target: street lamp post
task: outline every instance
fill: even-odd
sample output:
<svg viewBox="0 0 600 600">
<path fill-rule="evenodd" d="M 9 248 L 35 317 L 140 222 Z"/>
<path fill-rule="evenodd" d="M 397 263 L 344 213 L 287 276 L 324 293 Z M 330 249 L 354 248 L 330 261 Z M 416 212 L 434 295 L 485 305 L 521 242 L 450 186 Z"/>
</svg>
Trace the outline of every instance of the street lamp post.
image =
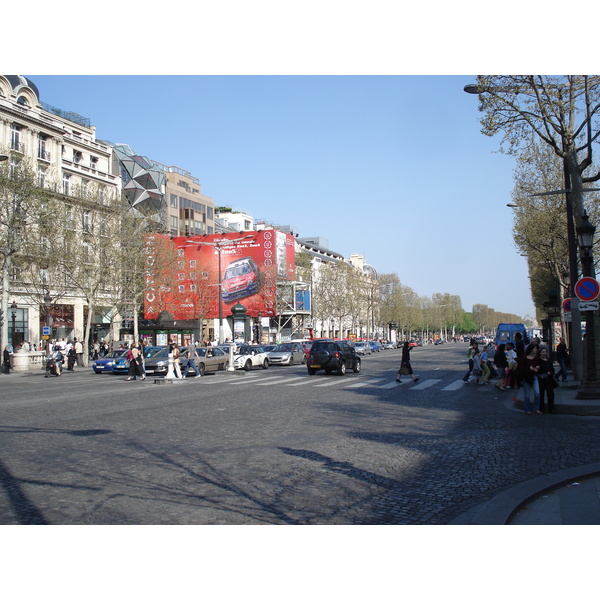
<svg viewBox="0 0 600 600">
<path fill-rule="evenodd" d="M 600 399 L 600 382 L 598 379 L 598 374 L 596 360 L 596 345 L 595 334 L 594 311 L 586 311 L 586 323 L 585 346 L 586 359 L 585 362 L 585 375 L 581 385 L 577 393 L 576 398 L 581 399 Z M 595 228 L 590 222 L 587 214 L 584 213 L 580 224 L 577 228 L 577 234 L 579 243 L 582 272 L 582 277 L 595 277 L 593 266 L 593 257 L 592 250 L 594 239 Z"/>
<path fill-rule="evenodd" d="M 15 301 L 13 301 L 10 307 L 12 311 L 11 315 L 12 321 L 12 340 L 11 340 L 13 348 L 13 353 L 15 350 L 15 342 L 16 322 L 17 312 L 16 312 L 18 307 Z"/>
</svg>

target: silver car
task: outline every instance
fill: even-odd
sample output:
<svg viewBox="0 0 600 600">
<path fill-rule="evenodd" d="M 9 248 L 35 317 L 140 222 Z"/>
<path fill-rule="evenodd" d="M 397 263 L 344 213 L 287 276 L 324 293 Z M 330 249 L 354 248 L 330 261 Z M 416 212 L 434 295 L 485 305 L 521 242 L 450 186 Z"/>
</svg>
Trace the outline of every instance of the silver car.
<svg viewBox="0 0 600 600">
<path fill-rule="evenodd" d="M 355 342 L 354 344 L 354 348 L 356 353 L 362 355 L 368 355 L 372 354 L 372 349 L 370 345 L 366 342 Z"/>
<path fill-rule="evenodd" d="M 284 343 L 278 345 L 272 350 L 267 353 L 271 364 L 274 365 L 284 365 L 305 364 L 306 357 L 302 345 L 298 343 Z"/>
</svg>

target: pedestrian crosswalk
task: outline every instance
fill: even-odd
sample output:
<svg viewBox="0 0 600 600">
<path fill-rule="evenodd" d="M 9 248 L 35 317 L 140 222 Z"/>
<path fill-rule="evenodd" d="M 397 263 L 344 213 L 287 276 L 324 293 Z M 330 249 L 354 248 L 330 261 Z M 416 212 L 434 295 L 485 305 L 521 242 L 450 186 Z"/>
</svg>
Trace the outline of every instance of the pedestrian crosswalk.
<svg viewBox="0 0 600 600">
<path fill-rule="evenodd" d="M 379 377 L 357 376 L 348 376 L 344 377 L 334 376 L 284 375 L 267 374 L 256 372 L 230 378 L 216 377 L 205 377 L 200 380 L 201 385 L 232 386 L 280 386 L 291 387 L 308 386 L 316 388 L 323 388 L 338 387 L 346 389 L 373 388 L 385 390 L 396 389 L 400 391 L 417 392 L 437 387 L 442 392 L 452 392 L 467 387 L 461 378 L 450 383 L 440 378 L 424 378 L 415 384 L 411 379 L 404 379 L 400 385 L 395 380 L 395 374 L 392 378 L 384 376 Z M 467 386 L 478 391 L 489 390 L 491 386 Z"/>
</svg>

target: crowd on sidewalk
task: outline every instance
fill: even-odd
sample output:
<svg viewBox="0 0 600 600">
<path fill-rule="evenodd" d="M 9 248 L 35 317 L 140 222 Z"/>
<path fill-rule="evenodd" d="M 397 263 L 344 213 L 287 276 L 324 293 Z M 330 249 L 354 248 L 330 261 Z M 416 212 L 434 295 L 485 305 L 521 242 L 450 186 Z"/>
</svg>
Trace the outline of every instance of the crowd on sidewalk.
<svg viewBox="0 0 600 600">
<path fill-rule="evenodd" d="M 515 343 L 500 344 L 492 357 L 490 348 L 487 344 L 480 350 L 476 340 L 472 340 L 467 353 L 468 359 L 468 370 L 463 379 L 466 384 L 475 383 L 481 385 L 488 385 L 491 379 L 497 378 L 496 388 L 501 391 L 515 389 L 514 401 L 517 401 L 519 390 L 523 388 L 524 398 L 523 404 L 526 415 L 537 414 L 554 414 L 554 389 L 560 385 L 558 378 L 563 382 L 567 382 L 567 366 L 569 355 L 564 339 L 561 337 L 554 354 L 546 346 L 542 346 L 539 337 L 534 337 L 527 345 L 520 333 L 515 333 Z M 555 359 L 559 366 L 559 371 L 557 375 L 554 366 Z"/>
</svg>

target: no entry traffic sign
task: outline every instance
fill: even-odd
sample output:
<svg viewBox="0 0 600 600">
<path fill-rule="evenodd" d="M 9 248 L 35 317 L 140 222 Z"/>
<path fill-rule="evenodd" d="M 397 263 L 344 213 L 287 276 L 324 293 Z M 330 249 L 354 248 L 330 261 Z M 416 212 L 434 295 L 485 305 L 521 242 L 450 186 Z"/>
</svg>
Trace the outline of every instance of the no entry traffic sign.
<svg viewBox="0 0 600 600">
<path fill-rule="evenodd" d="M 600 292 L 600 286 L 595 278 L 588 277 L 582 277 L 575 285 L 575 292 L 578 298 L 583 301 L 592 301 L 596 299 Z"/>
</svg>

